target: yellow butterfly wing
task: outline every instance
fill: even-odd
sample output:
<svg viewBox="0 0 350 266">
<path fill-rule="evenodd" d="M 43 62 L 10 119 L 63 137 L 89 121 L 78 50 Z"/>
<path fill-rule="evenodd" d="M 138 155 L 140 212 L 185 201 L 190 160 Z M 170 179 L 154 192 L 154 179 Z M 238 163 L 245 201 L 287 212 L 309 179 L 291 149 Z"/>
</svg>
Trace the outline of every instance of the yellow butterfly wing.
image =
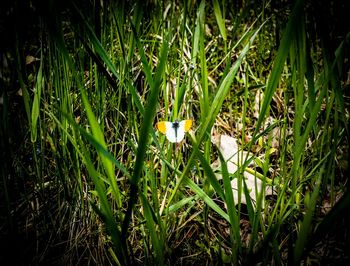
<svg viewBox="0 0 350 266">
<path fill-rule="evenodd" d="M 167 123 L 170 123 L 168 122 L 163 121 L 159 122 L 156 124 L 157 128 L 161 133 L 166 134 L 167 127 Z"/>
<path fill-rule="evenodd" d="M 168 140 L 173 143 L 177 143 L 182 141 L 185 135 L 186 134 L 184 133 L 189 131 L 192 125 L 193 121 L 188 119 L 189 120 L 183 120 L 179 122 L 177 128 L 176 126 L 174 127 L 175 122 L 162 121 L 157 123 L 156 126 L 159 131 L 164 134 L 165 134 Z"/>
<path fill-rule="evenodd" d="M 189 120 L 184 120 L 180 122 L 183 123 L 184 123 L 184 131 L 187 132 L 191 129 L 193 122 L 192 120 L 188 119 Z"/>
</svg>

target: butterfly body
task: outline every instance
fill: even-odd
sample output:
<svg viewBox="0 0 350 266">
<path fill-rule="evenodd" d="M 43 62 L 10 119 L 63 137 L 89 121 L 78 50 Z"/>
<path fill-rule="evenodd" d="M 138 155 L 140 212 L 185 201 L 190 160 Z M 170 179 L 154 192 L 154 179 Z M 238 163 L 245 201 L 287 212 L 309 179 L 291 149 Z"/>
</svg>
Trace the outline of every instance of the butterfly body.
<svg viewBox="0 0 350 266">
<path fill-rule="evenodd" d="M 157 128 L 161 133 L 165 134 L 168 140 L 173 143 L 177 143 L 182 141 L 185 135 L 185 133 L 189 131 L 192 125 L 192 120 L 187 119 L 189 120 L 183 120 L 179 122 L 177 121 L 173 122 L 163 121 L 157 123 Z"/>
</svg>

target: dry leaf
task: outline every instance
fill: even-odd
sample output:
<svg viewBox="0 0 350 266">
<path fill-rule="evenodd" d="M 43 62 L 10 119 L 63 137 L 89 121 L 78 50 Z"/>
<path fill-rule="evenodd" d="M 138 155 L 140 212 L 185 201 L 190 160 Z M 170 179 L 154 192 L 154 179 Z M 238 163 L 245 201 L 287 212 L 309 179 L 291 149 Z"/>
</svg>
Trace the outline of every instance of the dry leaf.
<svg viewBox="0 0 350 266">
<path fill-rule="evenodd" d="M 35 56 L 27 55 L 26 58 L 26 65 L 28 65 L 36 61 L 38 61 L 41 59 L 37 58 L 33 57 Z"/>
<path fill-rule="evenodd" d="M 234 138 L 227 135 L 212 136 L 212 143 L 216 145 L 227 163 L 228 172 L 231 174 L 235 173 L 239 167 L 244 161 L 248 154 L 248 160 L 252 155 L 245 151 L 243 151 L 243 158 L 242 155 L 242 150 L 239 150 L 237 139 Z M 247 170 L 243 173 L 250 197 L 253 202 L 257 202 L 256 201 L 257 196 L 261 193 L 262 181 L 253 174 L 251 174 L 255 171 L 251 169 L 251 173 L 247 171 Z M 232 189 L 235 203 L 238 203 L 238 179 L 234 178 L 231 182 Z M 221 164 L 219 159 L 212 164 L 213 170 L 221 170 Z M 265 191 L 265 195 L 272 195 L 272 188 L 266 185 Z M 241 202 L 246 204 L 246 200 L 244 192 L 242 190 L 241 197 Z M 222 179 L 222 174 L 216 174 L 217 179 Z"/>
</svg>

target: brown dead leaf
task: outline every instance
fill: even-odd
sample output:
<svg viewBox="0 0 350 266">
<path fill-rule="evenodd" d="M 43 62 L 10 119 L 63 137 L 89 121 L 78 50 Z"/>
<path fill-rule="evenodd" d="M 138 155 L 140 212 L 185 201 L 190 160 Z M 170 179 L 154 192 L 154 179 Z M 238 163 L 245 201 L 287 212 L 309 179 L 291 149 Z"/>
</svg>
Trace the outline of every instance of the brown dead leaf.
<svg viewBox="0 0 350 266">
<path fill-rule="evenodd" d="M 26 65 L 28 65 L 36 61 L 39 61 L 40 59 L 33 57 L 35 56 L 27 55 L 26 58 Z"/>
</svg>

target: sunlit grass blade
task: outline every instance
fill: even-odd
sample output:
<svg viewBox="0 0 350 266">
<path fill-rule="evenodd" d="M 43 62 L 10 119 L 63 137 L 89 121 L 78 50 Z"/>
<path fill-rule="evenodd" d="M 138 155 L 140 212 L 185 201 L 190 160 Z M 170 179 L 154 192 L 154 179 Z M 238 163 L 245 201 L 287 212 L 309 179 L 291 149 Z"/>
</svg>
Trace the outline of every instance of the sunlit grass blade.
<svg viewBox="0 0 350 266">
<path fill-rule="evenodd" d="M 234 65 L 232 67 L 228 73 L 223 79 L 212 102 L 208 115 L 201 126 L 198 135 L 196 142 L 193 147 L 191 155 L 182 174 L 177 182 L 169 200 L 168 204 L 169 206 L 176 193 L 181 183 L 183 178 L 188 174 L 190 170 L 194 160 L 198 152 L 199 146 L 207 135 L 208 130 L 212 127 L 216 117 L 219 112 L 225 98 L 231 87 L 231 85 L 239 68 L 239 67 L 253 42 L 262 26 L 256 30 L 242 50 Z"/>
<path fill-rule="evenodd" d="M 42 56 L 40 61 L 40 65 L 36 79 L 36 81 L 34 91 L 34 97 L 32 105 L 31 116 L 31 140 L 33 143 L 36 142 L 37 138 L 37 134 L 38 130 L 37 125 L 40 113 L 41 99 L 42 90 L 45 82 L 45 79 L 43 75 L 43 56 Z"/>
<path fill-rule="evenodd" d="M 206 1 L 202 0 L 198 8 L 197 14 L 196 25 L 193 40 L 191 55 L 192 63 L 194 65 L 196 65 L 199 49 L 200 36 L 201 32 L 201 27 L 203 27 L 202 20 L 204 24 L 204 20 L 203 16 L 205 7 L 205 2 Z"/>
<path fill-rule="evenodd" d="M 79 131 L 79 133 L 87 139 L 96 149 L 96 150 L 106 158 L 120 170 L 126 178 L 130 178 L 130 174 L 128 170 L 117 160 L 115 158 L 107 149 L 107 148 L 102 145 L 97 139 L 80 126 L 76 124 L 76 123 L 68 114 L 64 114 L 70 123 L 75 129 Z M 58 124 L 63 128 L 63 127 L 60 123 L 57 118 L 55 118 L 52 114 L 48 114 L 54 119 L 55 119 Z M 68 135 L 69 135 L 67 131 L 64 132 Z"/>
<path fill-rule="evenodd" d="M 225 194 L 213 171 L 213 170 L 207 161 L 204 157 L 202 153 L 198 152 L 197 155 L 201 163 L 201 165 L 205 174 L 208 179 L 210 184 L 214 189 L 215 191 L 222 200 L 225 200 Z"/>
<path fill-rule="evenodd" d="M 167 210 L 166 215 L 173 213 L 177 211 L 183 207 L 188 204 L 192 206 L 194 205 L 195 201 L 199 198 L 197 194 L 196 196 L 195 196 L 184 198 L 181 200 L 170 206 Z"/>
<path fill-rule="evenodd" d="M 93 112 L 90 104 L 87 99 L 87 98 L 83 89 L 80 89 L 82 99 L 90 125 L 92 132 L 94 137 L 101 146 L 105 149 L 107 149 L 107 146 L 104 137 L 104 135 L 96 118 Z M 114 196 L 118 206 L 120 207 L 122 203 L 121 201 L 121 197 L 119 189 L 116 180 L 113 165 L 109 159 L 105 157 L 102 153 L 99 153 L 100 155 L 101 160 L 106 172 L 109 181 L 113 191 Z"/>
<path fill-rule="evenodd" d="M 159 62 L 155 75 L 153 87 L 150 88 L 150 93 L 147 99 L 142 123 L 141 128 L 136 158 L 133 174 L 130 180 L 130 196 L 128 208 L 124 219 L 122 232 L 125 239 L 126 239 L 128 228 L 130 221 L 133 207 L 137 200 L 138 192 L 138 182 L 141 176 L 144 162 L 144 158 L 148 144 L 149 134 L 152 127 L 156 109 L 158 97 L 162 82 L 162 79 L 165 69 L 168 52 L 168 41 L 164 39 L 160 53 Z M 149 81 L 149 85 L 153 84 Z"/>
<path fill-rule="evenodd" d="M 190 179 L 188 177 L 184 177 L 183 181 L 184 183 L 184 185 L 186 185 L 194 192 L 211 208 L 215 211 L 223 218 L 228 221 L 230 221 L 229 216 L 213 201 L 211 197 L 210 197 L 197 185 Z"/>
<path fill-rule="evenodd" d="M 227 39 L 225 23 L 225 19 L 222 15 L 221 9 L 220 8 L 219 1 L 217 0 L 213 0 L 213 4 L 214 12 L 219 28 L 221 35 L 224 41 L 228 40 Z"/>
</svg>

